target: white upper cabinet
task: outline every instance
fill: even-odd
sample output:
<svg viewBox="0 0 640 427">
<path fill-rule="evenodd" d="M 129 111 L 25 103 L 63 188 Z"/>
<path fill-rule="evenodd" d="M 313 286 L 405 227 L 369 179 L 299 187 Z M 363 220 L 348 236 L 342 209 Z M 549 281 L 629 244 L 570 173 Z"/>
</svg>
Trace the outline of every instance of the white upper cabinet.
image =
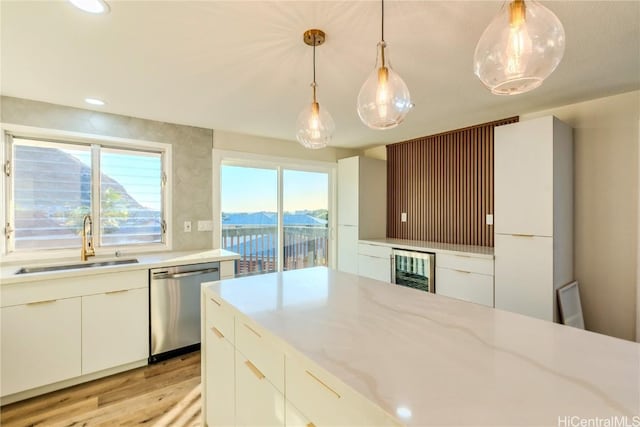
<svg viewBox="0 0 640 427">
<path fill-rule="evenodd" d="M 543 236 L 553 236 L 553 116 L 495 127 L 495 188 L 495 233 L 506 234 L 525 234 Z"/>
<path fill-rule="evenodd" d="M 352 157 L 338 160 L 338 225 L 347 225 L 358 226 L 358 211 L 359 157 Z"/>
</svg>

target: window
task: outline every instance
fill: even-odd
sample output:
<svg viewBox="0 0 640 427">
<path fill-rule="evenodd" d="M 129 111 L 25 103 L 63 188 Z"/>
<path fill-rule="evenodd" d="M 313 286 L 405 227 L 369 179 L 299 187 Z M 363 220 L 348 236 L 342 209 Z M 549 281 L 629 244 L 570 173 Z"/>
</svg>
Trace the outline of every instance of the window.
<svg viewBox="0 0 640 427">
<path fill-rule="evenodd" d="M 81 142 L 50 141 L 42 138 L 32 138 L 8 135 L 7 158 L 10 169 L 8 184 L 8 199 L 6 215 L 9 230 L 6 248 L 8 252 L 15 252 L 51 249 L 81 248 L 80 234 L 83 218 L 87 215 L 92 215 L 94 246 L 99 247 L 135 245 L 164 245 L 166 233 L 164 205 L 166 176 L 164 169 L 166 150 L 159 143 L 155 148 L 149 143 L 139 147 L 133 146 L 123 147 L 95 141 Z"/>
<path fill-rule="evenodd" d="M 255 274 L 320 266 L 329 266 L 332 254 L 330 232 L 332 221 L 332 196 L 331 186 L 335 165 L 317 162 L 301 163 L 289 163 L 284 159 L 268 158 L 264 156 L 249 156 L 227 152 L 217 153 L 214 149 L 214 162 L 219 169 L 219 182 L 214 178 L 214 193 L 219 188 L 220 199 L 219 210 L 214 208 L 214 215 L 219 212 L 220 230 L 220 247 L 240 254 L 240 260 L 236 261 L 236 275 Z"/>
</svg>

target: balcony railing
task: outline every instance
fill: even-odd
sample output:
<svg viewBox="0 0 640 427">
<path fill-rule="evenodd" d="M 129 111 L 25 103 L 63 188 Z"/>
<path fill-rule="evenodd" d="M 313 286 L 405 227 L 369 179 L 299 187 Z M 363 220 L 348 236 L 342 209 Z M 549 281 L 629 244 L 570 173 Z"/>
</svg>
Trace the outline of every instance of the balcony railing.
<svg viewBox="0 0 640 427">
<path fill-rule="evenodd" d="M 223 248 L 240 254 L 240 258 L 236 263 L 236 275 L 242 275 L 277 271 L 278 226 L 222 226 L 222 244 Z M 290 270 L 318 266 L 326 266 L 328 258 L 328 228 L 313 226 L 284 226 L 283 244 L 283 264 L 284 270 Z"/>
</svg>

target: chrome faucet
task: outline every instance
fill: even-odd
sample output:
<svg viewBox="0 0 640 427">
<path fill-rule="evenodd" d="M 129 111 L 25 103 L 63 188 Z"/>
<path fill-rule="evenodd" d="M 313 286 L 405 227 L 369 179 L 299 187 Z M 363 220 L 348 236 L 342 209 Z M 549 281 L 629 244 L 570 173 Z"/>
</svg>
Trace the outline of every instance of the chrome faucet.
<svg viewBox="0 0 640 427">
<path fill-rule="evenodd" d="M 88 257 L 95 256 L 94 244 L 93 239 L 92 220 L 90 215 L 85 215 L 83 219 L 82 236 L 81 261 L 87 261 Z M 86 231 L 88 227 L 88 232 Z"/>
</svg>

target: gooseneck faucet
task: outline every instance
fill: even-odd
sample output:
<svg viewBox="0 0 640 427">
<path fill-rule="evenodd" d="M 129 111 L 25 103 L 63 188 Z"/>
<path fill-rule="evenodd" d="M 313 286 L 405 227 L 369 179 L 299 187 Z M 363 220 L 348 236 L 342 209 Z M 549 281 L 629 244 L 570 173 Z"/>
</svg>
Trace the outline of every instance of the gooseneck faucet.
<svg viewBox="0 0 640 427">
<path fill-rule="evenodd" d="M 92 220 L 90 215 L 85 215 L 83 219 L 82 236 L 81 261 L 87 261 L 88 257 L 95 256 L 94 244 L 93 239 Z"/>
</svg>

